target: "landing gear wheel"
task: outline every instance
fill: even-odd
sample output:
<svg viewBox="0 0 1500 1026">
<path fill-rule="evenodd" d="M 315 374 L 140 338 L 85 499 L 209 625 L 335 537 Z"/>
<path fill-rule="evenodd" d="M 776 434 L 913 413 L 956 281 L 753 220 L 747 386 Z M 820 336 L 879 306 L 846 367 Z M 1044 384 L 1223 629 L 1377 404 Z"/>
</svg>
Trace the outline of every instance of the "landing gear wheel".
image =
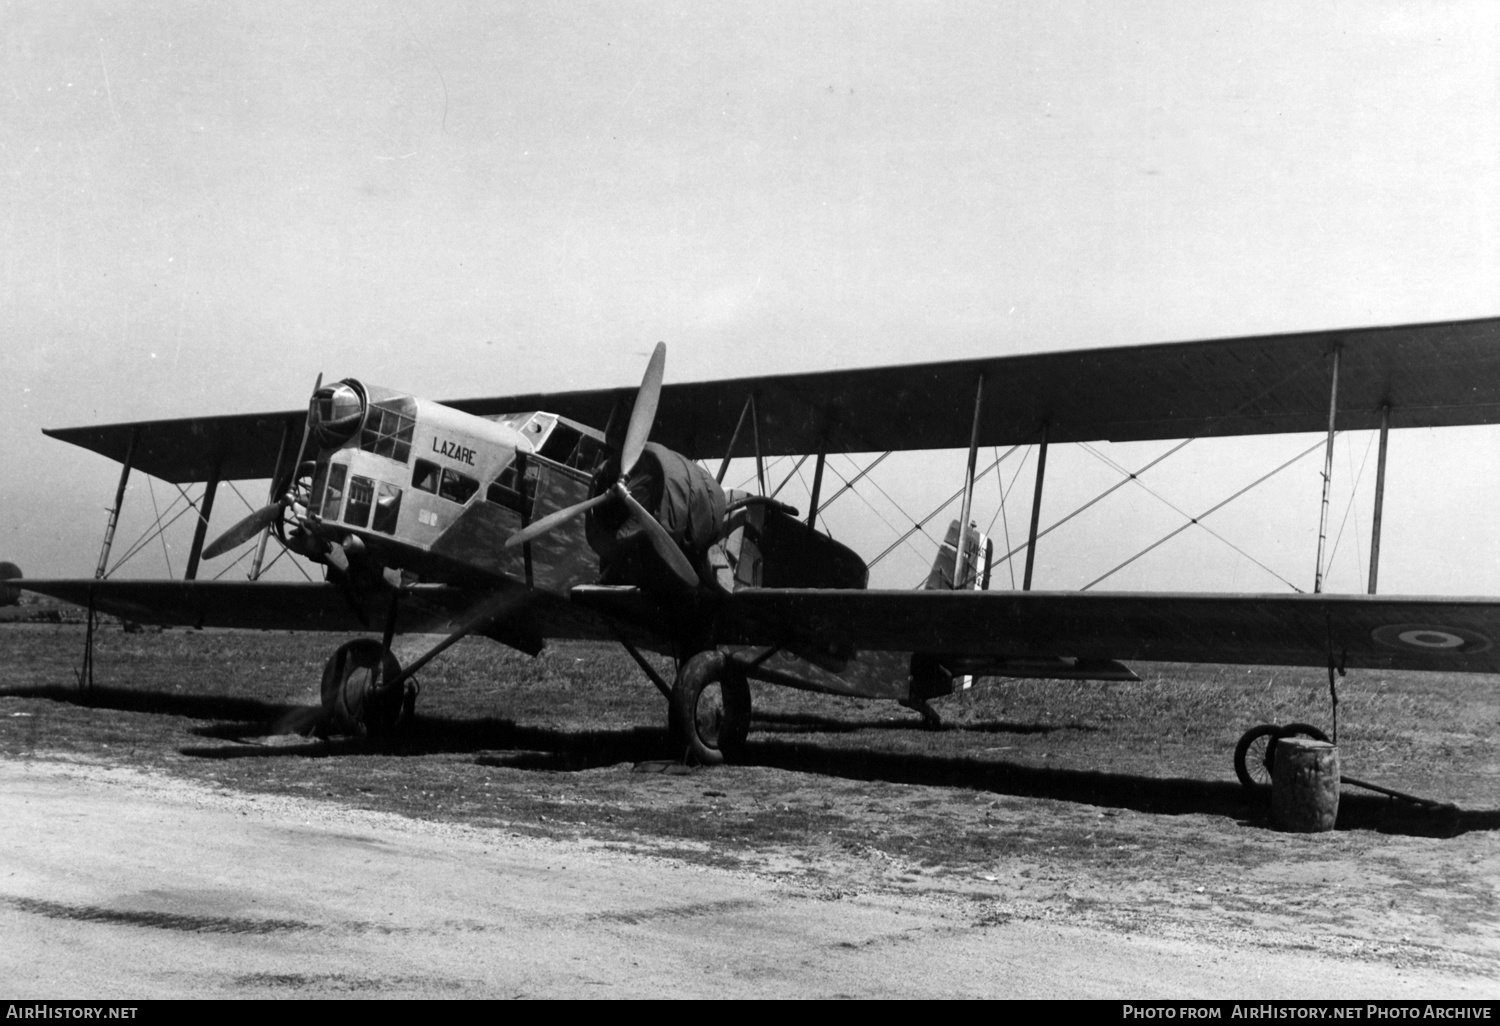
<svg viewBox="0 0 1500 1026">
<path fill-rule="evenodd" d="M 394 679 L 400 674 L 400 663 L 374 639 L 357 639 L 340 646 L 325 664 L 321 686 L 322 704 L 332 731 L 339 734 L 385 738 L 394 734 L 399 724 L 408 717 L 415 698 L 415 686 L 392 687 L 385 683 Z"/>
<path fill-rule="evenodd" d="M 1302 723 L 1293 723 L 1282 726 L 1263 724 L 1252 728 L 1241 737 L 1234 752 L 1234 766 L 1237 777 L 1246 789 L 1257 792 L 1270 787 L 1277 740 L 1286 737 L 1304 737 L 1327 742 L 1327 736 L 1317 727 Z"/>
<path fill-rule="evenodd" d="M 697 762 L 707 766 L 719 765 L 739 755 L 748 735 L 751 706 L 749 687 L 743 673 L 720 651 L 706 651 L 694 655 L 682 666 L 673 689 L 671 723 Z"/>
</svg>

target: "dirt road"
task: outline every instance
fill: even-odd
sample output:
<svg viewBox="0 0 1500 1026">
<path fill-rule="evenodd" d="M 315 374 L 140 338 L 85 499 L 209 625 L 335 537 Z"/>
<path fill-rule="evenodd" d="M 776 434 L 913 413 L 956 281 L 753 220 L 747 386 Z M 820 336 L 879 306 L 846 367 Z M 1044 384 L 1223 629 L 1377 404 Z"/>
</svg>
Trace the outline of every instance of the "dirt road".
<svg viewBox="0 0 1500 1026">
<path fill-rule="evenodd" d="M 0 993 L 17 998 L 232 996 L 596 997 L 1353 997 L 1494 998 L 1500 983 L 1420 968 L 1399 970 L 1301 951 L 1243 951 L 1214 941 L 1167 940 L 1059 923 L 999 918 L 953 892 L 897 894 L 792 884 L 775 874 L 728 871 L 585 841 L 558 841 L 343 808 L 332 803 L 230 792 L 126 768 L 37 759 L 0 762 Z"/>
</svg>

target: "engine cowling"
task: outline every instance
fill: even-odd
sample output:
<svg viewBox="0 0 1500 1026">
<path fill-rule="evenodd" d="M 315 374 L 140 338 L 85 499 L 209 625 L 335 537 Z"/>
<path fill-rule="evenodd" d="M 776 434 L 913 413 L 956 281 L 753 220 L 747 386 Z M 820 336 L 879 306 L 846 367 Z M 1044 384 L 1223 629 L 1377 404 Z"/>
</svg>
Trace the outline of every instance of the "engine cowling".
<svg viewBox="0 0 1500 1026">
<path fill-rule="evenodd" d="M 652 515 L 695 566 L 700 568 L 710 547 L 719 540 L 723 528 L 727 499 L 718 482 L 702 467 L 678 453 L 654 443 L 648 443 L 626 482 L 631 495 Z M 623 504 L 610 502 L 590 511 L 585 523 L 587 541 L 599 557 L 604 583 L 650 583 L 665 571 L 640 526 L 634 522 Z M 594 479 L 593 495 L 612 488 L 617 478 L 608 470 Z"/>
</svg>

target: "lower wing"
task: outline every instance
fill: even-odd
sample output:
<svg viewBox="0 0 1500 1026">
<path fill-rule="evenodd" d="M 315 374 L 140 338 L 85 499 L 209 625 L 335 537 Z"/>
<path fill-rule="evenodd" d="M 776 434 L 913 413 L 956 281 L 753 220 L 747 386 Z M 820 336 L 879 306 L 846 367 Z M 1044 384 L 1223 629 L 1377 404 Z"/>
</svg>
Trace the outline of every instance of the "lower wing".
<svg viewBox="0 0 1500 1026">
<path fill-rule="evenodd" d="M 814 590 L 750 589 L 726 597 L 725 609 L 742 643 L 816 645 L 826 649 L 908 651 L 958 657 L 1034 658 L 1069 657 L 1085 660 L 1130 660 L 1285 665 L 1355 667 L 1476 672 L 1500 672 L 1500 599 L 1377 596 Z"/>
<path fill-rule="evenodd" d="M 350 594 L 330 583 L 284 582 L 78 579 L 19 579 L 11 582 L 19 587 L 129 620 L 163 625 L 278 630 L 306 630 L 351 633 L 378 631 L 388 613 L 391 591 L 354 590 Z M 401 633 L 446 633 L 456 628 L 479 604 L 503 590 L 525 590 L 525 594 L 503 622 L 486 626 L 477 631 L 526 651 L 534 651 L 545 638 L 616 638 L 606 621 L 562 598 L 514 584 L 495 583 L 482 586 L 422 585 L 402 589 L 397 623 Z M 359 602 L 360 613 L 350 605 Z"/>
</svg>

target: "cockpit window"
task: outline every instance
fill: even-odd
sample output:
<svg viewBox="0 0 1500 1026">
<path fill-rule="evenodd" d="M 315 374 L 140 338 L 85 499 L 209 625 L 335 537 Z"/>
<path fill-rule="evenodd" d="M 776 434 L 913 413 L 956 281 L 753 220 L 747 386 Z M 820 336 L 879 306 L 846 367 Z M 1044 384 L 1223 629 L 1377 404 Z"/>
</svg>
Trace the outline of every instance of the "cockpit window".
<svg viewBox="0 0 1500 1026">
<path fill-rule="evenodd" d="M 538 454 L 557 463 L 568 464 L 582 436 L 577 430 L 563 423 L 557 423 L 540 449 Z"/>
<path fill-rule="evenodd" d="M 368 477 L 354 475 L 349 479 L 348 497 L 343 518 L 344 522 L 357 527 L 365 527 L 368 521 L 374 495 L 374 482 Z"/>
<path fill-rule="evenodd" d="M 340 509 L 342 503 L 347 472 L 347 467 L 341 464 L 329 464 L 328 469 L 326 491 L 324 495 L 321 515 L 323 519 L 332 520 L 339 519 Z"/>
<path fill-rule="evenodd" d="M 372 403 L 360 440 L 360 449 L 405 463 L 409 460 L 415 421 L 415 403 L 409 396 Z"/>
</svg>

